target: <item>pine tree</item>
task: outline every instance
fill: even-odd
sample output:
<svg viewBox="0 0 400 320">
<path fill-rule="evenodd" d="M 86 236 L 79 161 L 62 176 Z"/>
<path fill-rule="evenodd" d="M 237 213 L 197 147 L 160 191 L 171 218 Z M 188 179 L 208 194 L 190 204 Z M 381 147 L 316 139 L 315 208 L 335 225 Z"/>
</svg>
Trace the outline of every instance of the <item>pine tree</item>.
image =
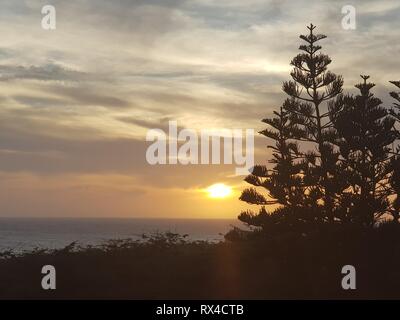
<svg viewBox="0 0 400 320">
<path fill-rule="evenodd" d="M 299 141 L 303 141 L 316 146 L 316 151 L 309 151 L 304 153 L 303 158 L 305 180 L 309 186 L 308 193 L 319 199 L 323 204 L 323 209 L 319 211 L 321 220 L 327 219 L 331 222 L 335 222 L 335 200 L 345 187 L 340 175 L 340 168 L 338 164 L 339 154 L 334 145 L 336 137 L 333 125 L 329 118 L 327 103 L 342 92 L 343 79 L 326 69 L 332 60 L 328 56 L 320 52 L 321 48 L 318 42 L 327 36 L 313 33 L 316 27 L 312 23 L 308 28 L 310 33 L 299 37 L 307 43 L 298 47 L 302 51 L 290 62 L 294 68 L 291 73 L 292 81 L 284 82 L 283 89 L 290 97 L 286 102 L 284 106 L 290 115 L 290 119 L 299 129 L 295 138 Z"/>
<path fill-rule="evenodd" d="M 333 124 L 329 118 L 329 113 L 326 103 L 342 92 L 343 79 L 327 70 L 327 66 L 332 62 L 329 57 L 319 52 L 321 47 L 316 43 L 327 36 L 314 34 L 315 25 L 308 26 L 309 35 L 299 37 L 307 43 L 299 48 L 303 52 L 297 55 L 290 63 L 294 68 L 291 73 L 292 81 L 284 82 L 283 89 L 288 96 L 279 112 L 274 112 L 275 117 L 262 120 L 270 127 L 259 133 L 273 140 L 274 144 L 269 146 L 273 151 L 273 159 L 269 162 L 275 165 L 269 170 L 266 166 L 256 165 L 252 173 L 244 180 L 253 186 L 245 189 L 239 199 L 251 204 L 262 206 L 259 212 L 247 211 L 241 213 L 239 219 L 251 226 L 260 227 L 265 230 L 270 226 L 288 226 L 298 222 L 334 221 L 334 215 L 335 197 L 346 187 L 336 179 L 340 175 L 338 161 L 339 153 L 335 148 L 334 143 L 336 138 Z M 315 146 L 316 151 L 300 151 L 299 143 L 306 142 L 307 146 Z M 275 210 L 269 213 L 266 208 L 269 205 L 275 205 Z M 258 190 L 263 189 L 266 193 Z"/>
<path fill-rule="evenodd" d="M 340 96 L 331 107 L 331 119 L 340 137 L 338 143 L 345 167 L 348 169 L 346 176 L 351 187 L 347 194 L 351 200 L 349 215 L 352 221 L 371 227 L 381 215 L 389 212 L 391 191 L 388 182 L 392 173 L 391 156 L 391 146 L 397 137 L 394 127 L 394 119 L 390 117 L 387 109 L 382 106 L 382 101 L 374 96 L 371 90 L 376 84 L 366 82 L 370 76 L 362 76 L 363 82 L 355 86 L 359 89 L 360 94 L 353 96 Z"/>
<path fill-rule="evenodd" d="M 393 189 L 395 196 L 393 203 L 393 210 L 392 214 L 394 219 L 394 221 L 398 222 L 400 217 L 400 147 L 398 146 L 396 150 L 395 155 L 392 161 L 393 174 L 390 180 L 391 185 Z M 390 94 L 397 102 L 394 103 L 394 108 L 390 110 L 390 114 L 396 119 L 399 124 L 400 122 L 400 92 L 391 92 Z M 390 81 L 398 88 L 400 88 L 400 81 Z M 400 140 L 400 129 L 397 128 L 398 135 L 397 139 Z"/>
<path fill-rule="evenodd" d="M 239 200 L 252 204 L 262 206 L 258 213 L 250 211 L 242 212 L 239 216 L 239 220 L 249 225 L 259 227 L 265 230 L 270 226 L 287 220 L 288 213 L 301 212 L 293 209 L 301 207 L 304 202 L 304 194 L 302 188 L 302 180 L 299 175 L 300 171 L 300 166 L 294 162 L 299 155 L 298 144 L 292 140 L 297 128 L 290 122 L 288 112 L 281 107 L 279 112 L 274 111 L 274 117 L 263 119 L 262 121 L 270 126 L 259 133 L 273 140 L 275 142 L 267 147 L 273 150 L 273 158 L 269 162 L 274 165 L 272 169 L 268 169 L 266 165 L 256 165 L 253 169 L 252 173 L 245 178 L 245 181 L 253 186 L 244 190 Z M 267 205 L 275 205 L 279 207 L 272 213 L 268 213 L 265 207 Z M 264 192 L 256 190 L 260 187 Z"/>
<path fill-rule="evenodd" d="M 393 172 L 392 176 L 390 178 L 390 184 L 392 188 L 394 195 L 394 199 L 392 203 L 392 211 L 391 213 L 393 217 L 393 221 L 396 222 L 400 222 L 399 220 L 400 216 L 400 149 L 398 146 L 396 154 L 392 160 L 391 165 L 392 163 L 392 168 Z"/>
<path fill-rule="evenodd" d="M 400 122 L 400 92 L 391 92 L 390 94 L 397 102 L 394 103 L 394 108 L 390 110 L 391 115 L 395 118 Z M 400 88 L 400 81 L 392 81 L 390 82 L 396 86 L 396 87 Z"/>
</svg>

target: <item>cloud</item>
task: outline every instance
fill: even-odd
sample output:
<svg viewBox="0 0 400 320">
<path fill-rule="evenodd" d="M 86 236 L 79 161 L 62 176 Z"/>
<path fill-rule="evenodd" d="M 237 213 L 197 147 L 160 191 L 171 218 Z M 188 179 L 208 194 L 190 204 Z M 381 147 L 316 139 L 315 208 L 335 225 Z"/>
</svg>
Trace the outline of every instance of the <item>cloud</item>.
<svg viewBox="0 0 400 320">
<path fill-rule="evenodd" d="M 83 86 L 68 87 L 66 86 L 53 86 L 51 89 L 52 94 L 60 96 L 72 100 L 81 105 L 95 105 L 107 107 L 127 107 L 131 105 L 130 102 L 117 97 L 91 92 L 94 90 Z"/>
<path fill-rule="evenodd" d="M 53 107 L 66 106 L 66 101 L 63 99 L 59 99 L 47 97 L 30 96 L 26 95 L 16 95 L 11 97 L 16 101 L 21 104 L 38 108 L 49 107 Z"/>
<path fill-rule="evenodd" d="M 347 1 L 231 0 L 103 0 L 51 1 L 57 10 L 57 31 L 48 32 L 40 28 L 42 0 L 11 1 L 3 0 L 0 5 L 0 36 L 2 40 L 0 51 L 0 170 L 6 178 L 16 184 L 8 194 L 15 202 L 14 208 L 9 201 L 6 210 L 21 215 L 25 207 L 18 205 L 18 189 L 32 195 L 28 205 L 36 212 L 60 209 L 66 215 L 69 208 L 86 215 L 90 211 L 69 206 L 69 202 L 79 202 L 80 192 L 84 193 L 84 207 L 100 210 L 96 198 L 114 194 L 110 199 L 123 203 L 120 208 L 126 215 L 133 206 L 154 215 L 160 208 L 151 201 L 154 207 L 144 204 L 155 194 L 162 204 L 167 204 L 172 195 L 186 196 L 186 192 L 219 181 L 227 181 L 234 185 L 240 183 L 241 177 L 232 177 L 233 166 L 148 166 L 144 157 L 147 145 L 143 138 L 149 128 L 159 128 L 167 131 L 168 120 L 177 120 L 180 127 L 199 129 L 212 127 L 223 128 L 253 128 L 258 131 L 265 125 L 259 121 L 281 105 L 286 96 L 281 89 L 282 81 L 289 79 L 290 61 L 298 52 L 299 34 L 307 32 L 305 26 L 311 22 L 318 26 L 318 31 L 329 36 L 323 43 L 323 51 L 333 58 L 331 70 L 344 75 L 346 88 L 352 90 L 355 83 L 359 82 L 359 74 L 368 73 L 378 85 L 375 89 L 380 98 L 387 101 L 388 81 L 398 79 L 398 35 L 400 6 L 397 0 L 389 1 L 356 0 L 352 3 L 357 9 L 357 30 L 351 31 L 343 30 L 341 8 Z M 256 137 L 257 161 L 265 163 L 270 155 L 265 149 L 267 141 L 261 137 Z M 114 189 L 119 183 L 132 192 L 133 202 L 125 192 Z M 54 187 L 57 201 L 50 201 L 48 195 Z M 195 203 L 191 195 L 181 201 L 188 205 Z M 30 183 L 46 191 L 36 193 Z M 63 201 L 60 190 L 65 192 L 67 201 Z M 40 177 L 46 177 L 46 183 L 39 184 Z M 95 191 L 86 193 L 86 186 Z M 171 211 L 182 210 L 176 205 Z M 105 178 L 106 186 L 100 181 Z"/>
<path fill-rule="evenodd" d="M 55 64 L 48 64 L 43 66 L 32 66 L 28 67 L 11 65 L 0 65 L 0 81 L 6 81 L 19 79 L 20 80 L 28 80 L 51 81 L 74 81 L 85 80 L 86 74 L 82 72 L 66 69 L 59 65 Z"/>
</svg>

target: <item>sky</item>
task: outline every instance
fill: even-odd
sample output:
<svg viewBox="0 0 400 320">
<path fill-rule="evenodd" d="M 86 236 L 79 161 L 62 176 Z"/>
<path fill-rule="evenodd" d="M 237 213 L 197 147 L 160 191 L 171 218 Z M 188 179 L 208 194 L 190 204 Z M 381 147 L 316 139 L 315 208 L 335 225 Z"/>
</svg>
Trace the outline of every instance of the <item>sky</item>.
<svg viewBox="0 0 400 320">
<path fill-rule="evenodd" d="M 306 26 L 311 22 L 317 26 L 317 31 L 328 36 L 323 42 L 323 52 L 329 54 L 333 61 L 330 70 L 345 77 L 345 91 L 353 92 L 360 74 L 369 74 L 376 84 L 375 93 L 386 103 L 390 103 L 388 92 L 392 89 L 387 81 L 400 79 L 399 52 L 400 2 L 396 0 L 323 1 L 249 0 L 45 0 L 0 0 L 0 216 L 17 217 L 159 217 L 182 218 L 234 218 L 248 206 L 237 199 L 245 185 L 242 176 L 235 176 L 233 165 L 150 165 L 144 156 L 149 145 L 145 138 L 149 128 L 166 129 L 169 121 L 177 121 L 182 128 L 235 128 L 260 130 L 264 128 L 260 120 L 271 115 L 283 102 L 282 82 L 289 79 L 290 61 L 298 52 L 299 34 L 307 33 Z M 56 9 L 56 30 L 44 30 L 41 26 L 42 15 L 41 10 L 44 5 L 53 5 Z M 355 30 L 344 30 L 341 23 L 343 16 L 341 10 L 344 5 L 353 5 L 356 10 L 357 26 Z M 223 183 L 234 190 L 227 198 L 208 197 L 204 189 L 216 183 Z M 256 136 L 256 163 L 266 163 L 270 157 L 267 139 Z"/>
</svg>

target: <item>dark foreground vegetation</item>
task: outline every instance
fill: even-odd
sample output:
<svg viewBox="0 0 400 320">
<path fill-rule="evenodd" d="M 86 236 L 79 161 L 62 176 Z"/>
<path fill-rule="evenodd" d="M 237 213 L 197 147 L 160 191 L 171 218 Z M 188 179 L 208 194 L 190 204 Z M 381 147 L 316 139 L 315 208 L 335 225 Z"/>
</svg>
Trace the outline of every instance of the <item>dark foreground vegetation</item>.
<svg viewBox="0 0 400 320">
<path fill-rule="evenodd" d="M 42 250 L 16 255 L 11 252 L 3 252 L 0 262 L 0 299 L 119 299 L 267 299 L 274 298 L 297 299 L 315 298 L 319 299 L 342 298 L 348 299 L 363 298 L 373 299 L 400 298 L 400 225 L 391 223 L 375 229 L 358 229 L 354 227 L 338 228 L 322 224 L 319 231 L 314 231 L 307 236 L 288 232 L 283 235 L 270 237 L 253 235 L 247 240 L 216 243 L 191 242 L 176 234 L 154 235 L 144 241 L 122 240 L 112 240 L 101 246 L 81 248 L 73 244 L 63 249 L 54 251 Z M 341 268 L 349 263 L 357 269 L 357 290 L 343 290 L 341 286 Z M 57 289 L 45 291 L 41 287 L 41 270 L 44 265 L 54 265 L 57 272 Z"/>
</svg>

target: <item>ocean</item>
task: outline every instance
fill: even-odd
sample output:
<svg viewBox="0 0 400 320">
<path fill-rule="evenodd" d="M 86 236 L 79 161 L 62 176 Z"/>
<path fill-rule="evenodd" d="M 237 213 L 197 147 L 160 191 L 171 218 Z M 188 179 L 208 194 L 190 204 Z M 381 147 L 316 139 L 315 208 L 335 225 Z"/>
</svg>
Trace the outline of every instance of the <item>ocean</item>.
<svg viewBox="0 0 400 320">
<path fill-rule="evenodd" d="M 120 239 L 127 238 L 140 239 L 142 234 L 147 234 L 170 231 L 176 233 L 189 235 L 188 239 L 193 240 L 197 240 L 218 241 L 223 240 L 223 235 L 232 228 L 233 225 L 240 225 L 237 220 L 219 219 L 159 219 L 123 218 L 119 219 L 111 218 L 0 218 L 0 251 L 11 249 L 16 251 L 31 250 L 35 248 L 42 248 L 55 249 L 64 247 L 72 242 L 76 241 L 81 245 L 96 245 L 110 239 Z"/>
</svg>

